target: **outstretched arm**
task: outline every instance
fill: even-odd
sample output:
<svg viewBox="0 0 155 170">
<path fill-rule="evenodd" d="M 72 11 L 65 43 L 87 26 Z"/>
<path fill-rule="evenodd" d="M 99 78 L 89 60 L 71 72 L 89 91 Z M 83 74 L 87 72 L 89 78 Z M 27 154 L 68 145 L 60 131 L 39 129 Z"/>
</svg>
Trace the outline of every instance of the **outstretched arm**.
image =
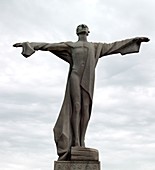
<svg viewBox="0 0 155 170">
<path fill-rule="evenodd" d="M 68 46 L 64 43 L 46 43 L 30 42 L 32 43 L 26 42 L 22 42 L 24 43 L 17 43 L 12 46 L 15 47 L 22 47 L 23 49 L 22 54 L 24 57 L 28 57 L 32 55 L 35 51 L 39 50 L 46 51 L 58 51 L 67 50 L 68 48 Z"/>
<path fill-rule="evenodd" d="M 134 53 L 139 52 L 139 49 L 142 42 L 148 42 L 149 40 L 149 38 L 145 37 L 138 37 L 134 38 L 121 41 L 117 41 L 113 43 L 106 44 L 106 43 L 102 45 L 102 48 L 100 57 L 107 55 L 115 54 L 117 53 L 121 53 L 123 55 L 131 53 Z"/>
<path fill-rule="evenodd" d="M 61 42 L 63 43 L 40 43 L 34 42 L 28 43 L 30 42 L 25 42 L 23 43 L 17 43 L 12 46 L 17 47 L 22 47 L 23 51 L 22 49 L 22 55 L 27 58 L 28 57 L 30 57 L 35 51 L 40 50 L 45 51 L 49 51 L 51 52 L 60 58 L 68 62 L 69 63 L 71 63 L 70 50 L 69 46 L 65 43 Z"/>
</svg>

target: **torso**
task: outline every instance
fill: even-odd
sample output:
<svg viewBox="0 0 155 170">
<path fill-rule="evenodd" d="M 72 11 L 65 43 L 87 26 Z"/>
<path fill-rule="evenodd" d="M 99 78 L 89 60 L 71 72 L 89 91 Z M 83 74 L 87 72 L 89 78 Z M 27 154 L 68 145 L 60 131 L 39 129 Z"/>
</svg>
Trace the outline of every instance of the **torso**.
<svg viewBox="0 0 155 170">
<path fill-rule="evenodd" d="M 72 49 L 72 62 L 73 60 L 72 72 L 75 72 L 80 78 L 82 75 L 84 70 L 88 55 L 88 42 L 85 42 L 79 41 L 75 43 L 73 48 Z"/>
</svg>

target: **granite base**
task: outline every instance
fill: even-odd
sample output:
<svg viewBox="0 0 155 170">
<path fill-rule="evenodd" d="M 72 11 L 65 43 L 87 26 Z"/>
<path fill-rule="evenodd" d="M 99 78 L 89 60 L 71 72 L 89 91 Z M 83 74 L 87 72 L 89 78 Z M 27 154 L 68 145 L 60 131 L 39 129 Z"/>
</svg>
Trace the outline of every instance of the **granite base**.
<svg viewBox="0 0 155 170">
<path fill-rule="evenodd" d="M 100 162 L 98 161 L 55 161 L 54 164 L 54 170 L 100 170 Z"/>
</svg>

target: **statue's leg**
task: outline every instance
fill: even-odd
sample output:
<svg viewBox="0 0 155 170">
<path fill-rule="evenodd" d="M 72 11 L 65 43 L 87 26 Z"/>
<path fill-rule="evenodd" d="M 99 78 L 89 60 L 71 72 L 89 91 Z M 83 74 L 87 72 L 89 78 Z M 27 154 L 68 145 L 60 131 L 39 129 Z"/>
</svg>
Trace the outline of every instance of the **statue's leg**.
<svg viewBox="0 0 155 170">
<path fill-rule="evenodd" d="M 81 104 L 81 95 L 80 82 L 78 74 L 76 72 L 72 72 L 71 76 L 70 77 L 70 90 L 71 94 L 72 106 L 73 111 L 72 112 L 72 116 L 71 120 L 73 133 L 73 145 L 76 146 L 80 146 L 80 120 Z"/>
<path fill-rule="evenodd" d="M 90 98 L 88 93 L 83 89 L 82 90 L 82 103 L 81 108 L 82 106 L 81 110 L 82 108 L 81 112 L 81 116 L 80 131 L 80 137 L 81 135 L 80 139 L 81 137 L 80 142 L 82 147 L 85 147 L 85 141 L 84 143 L 85 137 L 85 135 L 86 131 L 90 116 L 89 110 L 90 108 Z"/>
</svg>

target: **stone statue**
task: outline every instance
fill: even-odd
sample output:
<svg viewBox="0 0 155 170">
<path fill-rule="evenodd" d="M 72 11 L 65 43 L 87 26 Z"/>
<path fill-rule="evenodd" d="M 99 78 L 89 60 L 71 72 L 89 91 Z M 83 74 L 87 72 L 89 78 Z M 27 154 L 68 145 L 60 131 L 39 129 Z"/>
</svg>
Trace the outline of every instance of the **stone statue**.
<svg viewBox="0 0 155 170">
<path fill-rule="evenodd" d="M 35 51 L 40 50 L 45 51 L 49 51 L 65 61 L 69 63 L 70 67 L 64 100 L 60 113 L 54 128 L 54 135 L 57 148 L 57 151 L 59 158 L 58 160 L 70 160 L 71 154 L 71 147 L 85 147 L 85 135 L 89 119 L 90 119 L 92 105 L 94 86 L 95 72 L 95 68 L 97 64 L 99 58 L 108 55 L 119 53 L 123 55 L 131 53 L 139 52 L 141 42 L 147 42 L 150 40 L 145 37 L 138 37 L 121 41 L 117 41 L 113 43 L 93 43 L 87 41 L 87 37 L 89 33 L 89 29 L 86 25 L 82 24 L 77 27 L 76 31 L 78 38 L 77 42 L 46 43 L 41 43 L 31 42 L 17 43 L 12 46 L 17 47 L 23 47 L 22 55 L 27 58 L 32 55 Z"/>
</svg>

